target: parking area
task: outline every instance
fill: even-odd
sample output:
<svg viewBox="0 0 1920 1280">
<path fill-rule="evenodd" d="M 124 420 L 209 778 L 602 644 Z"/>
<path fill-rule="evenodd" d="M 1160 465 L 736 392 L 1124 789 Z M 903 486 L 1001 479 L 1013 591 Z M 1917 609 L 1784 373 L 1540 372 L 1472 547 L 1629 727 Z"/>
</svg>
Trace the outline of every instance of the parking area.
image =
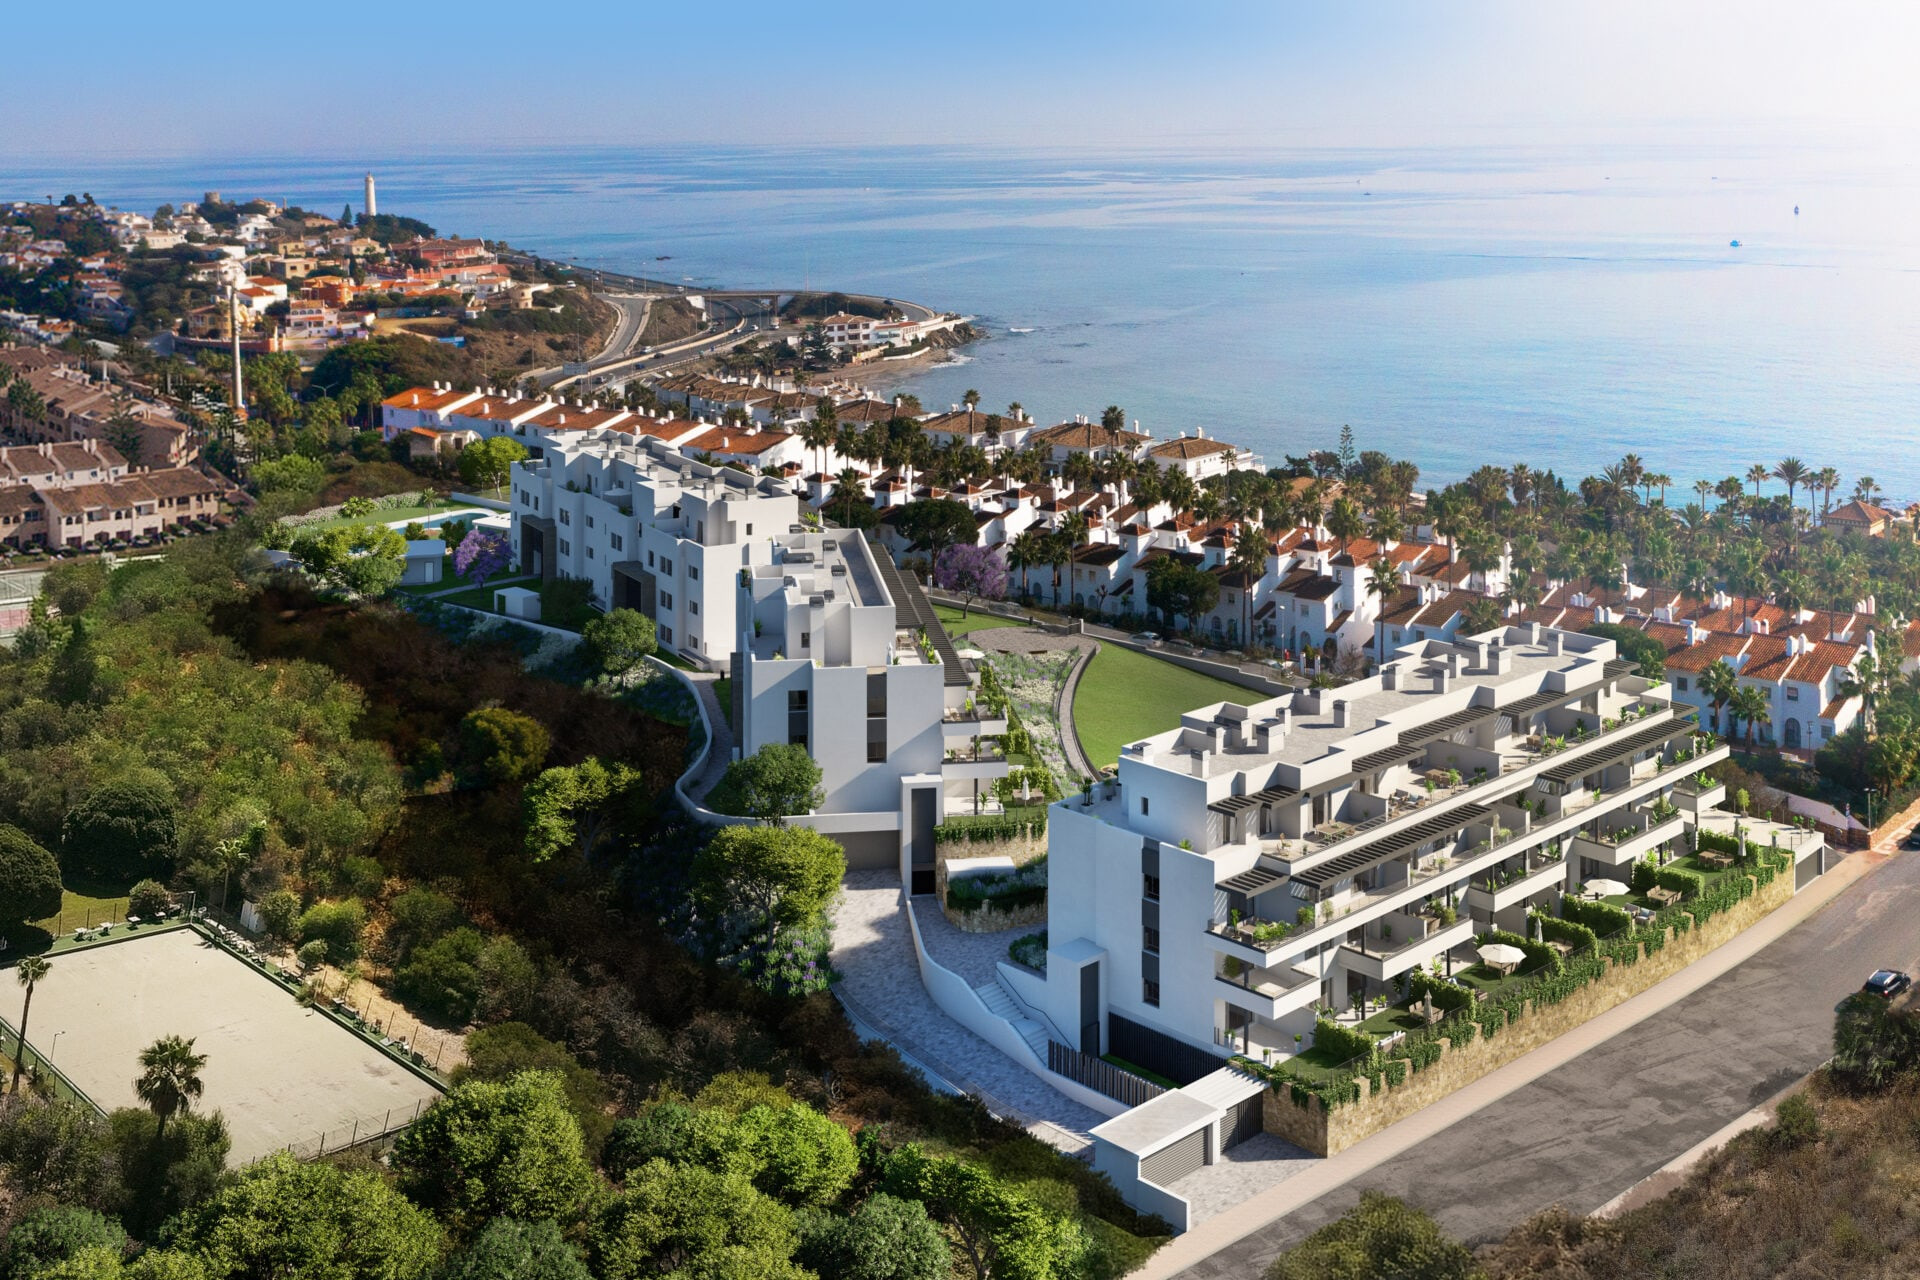
<svg viewBox="0 0 1920 1280">
<path fill-rule="evenodd" d="M 324 1133 L 327 1147 L 343 1145 L 357 1123 L 363 1133 L 410 1116 L 439 1097 L 438 1088 L 319 1012 L 302 1006 L 289 990 L 185 928 L 55 955 L 34 996 L 28 1038 L 81 1090 L 105 1109 L 141 1105 L 134 1092 L 139 1052 L 164 1035 L 190 1036 L 207 1059 L 198 1110 L 223 1112 L 234 1141 L 229 1163 L 237 1166 L 289 1145 L 309 1149 Z M 24 991 L 9 977 L 0 980 L 0 1016 L 18 1028 Z"/>
</svg>

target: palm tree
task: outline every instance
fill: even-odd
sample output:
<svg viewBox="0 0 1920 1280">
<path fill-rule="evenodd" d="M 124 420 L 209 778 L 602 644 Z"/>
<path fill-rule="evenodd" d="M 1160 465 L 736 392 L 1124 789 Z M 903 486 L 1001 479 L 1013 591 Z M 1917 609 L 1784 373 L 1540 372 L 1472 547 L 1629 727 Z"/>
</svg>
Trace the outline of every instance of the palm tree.
<svg viewBox="0 0 1920 1280">
<path fill-rule="evenodd" d="M 1020 574 L 1020 593 L 1023 598 L 1030 596 L 1029 570 L 1043 563 L 1043 544 L 1045 535 L 1036 527 L 1030 527 L 1014 537 L 1008 548 L 1007 561 L 1009 570 Z"/>
<path fill-rule="evenodd" d="M 1787 486 L 1789 506 L 1793 503 L 1796 490 L 1800 484 L 1809 480 L 1810 476 L 1809 470 L 1801 460 L 1796 457 L 1788 457 L 1780 461 L 1771 471 L 1772 478 L 1777 479 Z"/>
<path fill-rule="evenodd" d="M 1369 576 L 1367 592 L 1379 597 L 1379 608 L 1374 621 L 1377 659 L 1384 662 L 1384 630 L 1381 620 L 1387 600 L 1398 584 L 1395 563 L 1384 553 L 1384 545 L 1381 553 L 1367 565 Z"/>
<path fill-rule="evenodd" d="M 25 956 L 16 965 L 16 978 L 25 991 L 11 1086 L 11 1091 L 17 1093 L 24 1063 L 25 1039 L 33 994 L 37 982 L 45 977 L 51 967 L 50 962 L 44 956 Z"/>
<path fill-rule="evenodd" d="M 1758 687 L 1749 685 L 1738 688 L 1733 694 L 1728 707 L 1730 716 L 1734 721 L 1746 723 L 1745 739 L 1750 749 L 1753 743 L 1756 727 L 1760 723 L 1770 722 L 1770 700 L 1765 692 Z"/>
<path fill-rule="evenodd" d="M 1829 466 L 1823 468 L 1812 477 L 1811 484 L 1822 491 L 1822 504 L 1821 513 L 1823 518 L 1830 509 L 1832 495 L 1842 482 L 1842 478 L 1837 469 Z"/>
<path fill-rule="evenodd" d="M 1870 476 L 1862 476 L 1857 480 L 1853 495 L 1855 500 L 1865 503 L 1876 503 L 1880 493 L 1880 489 L 1874 478 Z"/>
<path fill-rule="evenodd" d="M 194 1039 L 168 1035 L 156 1041 L 140 1054 L 141 1075 L 135 1081 L 136 1094 L 157 1116 L 156 1146 L 163 1137 L 166 1123 L 175 1114 L 189 1109 L 192 1100 L 201 1096 L 204 1086 L 198 1072 L 206 1065 L 206 1055 L 194 1052 Z"/>
<path fill-rule="evenodd" d="M 962 402 L 969 413 L 976 408 L 980 401 L 981 397 L 980 393 L 974 389 L 968 389 L 963 393 Z"/>
<path fill-rule="evenodd" d="M 1718 733 L 1721 727 L 1720 712 L 1733 696 L 1737 686 L 1737 671 L 1724 659 L 1717 659 L 1702 671 L 1698 681 L 1700 692 L 1709 699 L 1711 708 L 1711 731 Z"/>
<path fill-rule="evenodd" d="M 1046 536 L 1043 545 L 1043 562 L 1052 569 L 1053 607 L 1057 611 L 1060 606 L 1061 567 L 1071 564 L 1073 549 L 1069 533 L 1059 532 Z"/>
<path fill-rule="evenodd" d="M 1757 502 L 1759 496 L 1760 487 L 1773 473 L 1763 464 L 1756 464 L 1748 469 L 1745 477 L 1746 481 L 1754 486 L 1754 497 Z"/>
<path fill-rule="evenodd" d="M 1655 472 L 1644 477 L 1644 482 L 1650 489 L 1657 488 L 1660 492 L 1660 502 L 1664 507 L 1666 500 L 1666 491 L 1674 482 L 1673 477 L 1667 473 Z"/>
<path fill-rule="evenodd" d="M 1230 567 L 1245 576 L 1246 582 L 1242 592 L 1243 620 L 1241 631 L 1241 645 L 1251 645 L 1250 620 L 1250 607 L 1254 596 L 1266 572 L 1268 559 L 1272 552 L 1272 545 L 1265 533 L 1256 526 L 1244 524 L 1230 562 Z"/>
<path fill-rule="evenodd" d="M 1326 518 L 1328 533 L 1340 540 L 1342 551 L 1346 551 L 1351 540 L 1365 533 L 1365 520 L 1358 505 L 1351 499 L 1343 495 L 1332 503 Z"/>
<path fill-rule="evenodd" d="M 1702 479 L 1696 481 L 1692 487 L 1698 496 L 1700 506 L 1704 511 L 1708 497 L 1714 492 L 1714 486 L 1712 482 Z"/>
</svg>

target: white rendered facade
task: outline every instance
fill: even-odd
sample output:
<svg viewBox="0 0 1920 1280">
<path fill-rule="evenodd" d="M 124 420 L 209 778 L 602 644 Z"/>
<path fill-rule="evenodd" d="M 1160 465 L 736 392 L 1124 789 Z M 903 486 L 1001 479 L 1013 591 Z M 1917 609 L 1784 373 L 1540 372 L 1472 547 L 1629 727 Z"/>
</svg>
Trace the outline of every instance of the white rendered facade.
<svg viewBox="0 0 1920 1280">
<path fill-rule="evenodd" d="M 733 649 L 739 571 L 770 562 L 775 539 L 799 521 L 799 500 L 775 481 L 693 461 L 662 442 L 610 430 L 552 439 L 541 458 L 513 465 L 511 472 L 512 546 L 522 572 L 587 580 L 601 608 L 634 608 L 655 620 L 661 645 L 724 671 Z"/>
<path fill-rule="evenodd" d="M 971 679 L 919 594 L 858 531 L 788 533 L 776 541 L 770 558 L 742 573 L 733 671 L 738 745 L 744 755 L 776 742 L 804 744 L 822 769 L 824 800 L 809 824 L 842 840 L 853 866 L 898 866 L 906 879 L 920 867 L 931 884 L 934 828 L 950 810 L 971 811 L 971 797 L 1008 771 L 994 738 L 1007 726 L 971 713 Z"/>
<path fill-rule="evenodd" d="M 1642 679 L 1606 639 L 1534 627 L 1506 627 L 1455 645 L 1432 640 L 1401 649 L 1376 676 L 1338 688 L 1197 709 L 1179 727 L 1124 748 L 1114 782 L 1054 805 L 1049 822 L 1049 957 L 1045 1013 L 1087 1053 L 1113 1052 L 1162 1071 L 1237 1052 L 1278 1061 L 1311 1045 L 1316 1009 L 1344 1010 L 1355 997 L 1385 994 L 1412 967 L 1472 962 L 1472 936 L 1491 927 L 1524 932 L 1529 906 L 1551 907 L 1562 890 L 1591 879 L 1630 880 L 1633 862 L 1683 845 L 1696 813 L 1718 797 L 1685 784 L 1728 750 L 1697 739 L 1663 683 Z"/>
</svg>

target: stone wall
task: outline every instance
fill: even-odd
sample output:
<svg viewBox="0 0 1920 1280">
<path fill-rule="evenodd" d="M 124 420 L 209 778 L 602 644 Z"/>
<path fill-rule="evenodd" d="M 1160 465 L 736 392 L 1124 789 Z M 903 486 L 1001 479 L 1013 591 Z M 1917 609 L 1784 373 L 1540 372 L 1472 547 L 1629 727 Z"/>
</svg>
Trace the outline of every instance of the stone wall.
<svg viewBox="0 0 1920 1280">
<path fill-rule="evenodd" d="M 1360 1081 L 1361 1100 L 1326 1112 L 1318 1098 L 1310 1097 L 1305 1108 L 1295 1103 L 1285 1085 L 1267 1090 L 1263 1106 L 1265 1130 L 1320 1156 L 1332 1155 L 1386 1128 L 1628 1000 L 1692 964 L 1786 902 L 1796 890 L 1791 867 L 1741 903 L 1680 935 L 1669 933 L 1663 949 L 1628 966 L 1612 966 L 1606 977 L 1587 985 L 1559 1003 L 1527 1011 L 1489 1039 L 1481 1036 L 1458 1049 L 1443 1041 L 1441 1059 L 1421 1072 L 1410 1072 L 1403 1084 L 1373 1093 L 1367 1080 Z"/>
</svg>

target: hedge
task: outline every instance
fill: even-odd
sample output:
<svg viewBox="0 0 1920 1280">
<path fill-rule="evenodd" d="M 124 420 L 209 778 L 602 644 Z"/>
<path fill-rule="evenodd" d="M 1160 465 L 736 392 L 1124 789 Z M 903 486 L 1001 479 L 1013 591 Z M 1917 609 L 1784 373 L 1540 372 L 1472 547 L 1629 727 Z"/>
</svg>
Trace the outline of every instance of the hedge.
<svg viewBox="0 0 1920 1280">
<path fill-rule="evenodd" d="M 1659 887 L 1680 892 L 1685 896 L 1694 897 L 1702 893 L 1705 885 L 1705 877 L 1699 873 L 1673 866 L 1656 868 L 1655 877 Z"/>
<path fill-rule="evenodd" d="M 1414 969 L 1408 975 L 1409 993 L 1417 999 L 1423 997 L 1430 999 L 1435 1007 L 1448 1012 L 1473 1004 L 1473 994 L 1470 988 L 1421 969 Z"/>
<path fill-rule="evenodd" d="M 1650 856 L 1634 862 L 1631 873 L 1631 887 L 1634 892 L 1644 894 L 1658 886 L 1657 866 Z"/>
<path fill-rule="evenodd" d="M 1633 928 L 1632 918 L 1625 909 L 1611 903 L 1587 901 L 1564 895 L 1561 902 L 1563 919 L 1585 926 L 1598 938 L 1610 937 Z"/>
<path fill-rule="evenodd" d="M 987 843 L 1043 836 L 1046 830 L 1046 808 L 1035 807 L 1031 817 L 1016 817 L 998 816 L 957 819 L 935 826 L 934 837 L 936 845 L 952 843 Z"/>
<path fill-rule="evenodd" d="M 1367 1034 L 1345 1027 L 1323 1017 L 1315 1020 L 1314 1045 L 1343 1061 L 1371 1056 L 1375 1046 L 1374 1040 Z"/>
<path fill-rule="evenodd" d="M 1520 948 L 1527 955 L 1527 960 L 1522 967 L 1525 972 L 1536 972 L 1542 970 L 1558 973 L 1563 965 L 1559 953 L 1549 946 L 1517 934 L 1499 930 L 1490 930 L 1476 937 L 1476 947 L 1483 947 L 1496 942 Z"/>
<path fill-rule="evenodd" d="M 1006 908 L 1045 904 L 1047 897 L 1047 878 L 1046 859 L 1041 857 L 1012 872 L 973 875 L 949 880 L 946 900 L 949 908 L 964 913 L 982 910 L 989 907 Z"/>
<path fill-rule="evenodd" d="M 1697 833 L 1697 848 L 1737 855 L 1741 854 L 1741 841 L 1732 836 L 1709 830 L 1699 829 Z"/>
<path fill-rule="evenodd" d="M 1585 951 L 1597 947 L 1598 939 L 1593 929 L 1577 921 L 1541 915 L 1534 918 L 1539 920 L 1541 935 L 1547 942 L 1564 942 L 1576 951 Z"/>
</svg>

